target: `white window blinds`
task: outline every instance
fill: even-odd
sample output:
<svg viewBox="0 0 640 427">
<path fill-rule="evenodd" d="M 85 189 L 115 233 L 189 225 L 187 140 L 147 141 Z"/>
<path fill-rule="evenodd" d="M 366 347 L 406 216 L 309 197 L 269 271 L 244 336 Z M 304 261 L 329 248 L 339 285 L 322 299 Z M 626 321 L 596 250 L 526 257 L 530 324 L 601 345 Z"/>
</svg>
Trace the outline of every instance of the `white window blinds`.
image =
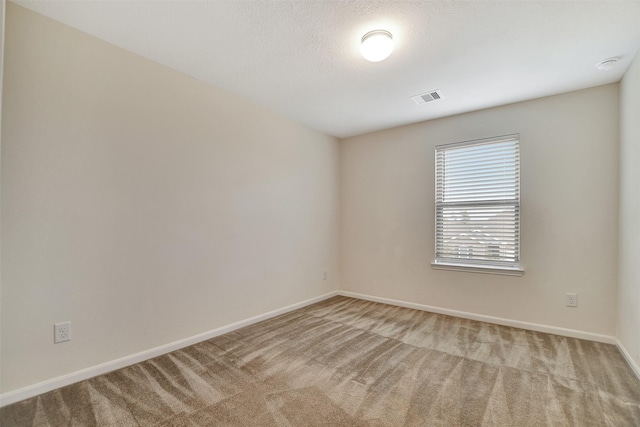
<svg viewBox="0 0 640 427">
<path fill-rule="evenodd" d="M 482 266 L 519 269 L 520 211 L 520 180 L 519 135 L 508 136 L 468 142 L 436 146 L 436 195 L 435 264 Z"/>
</svg>

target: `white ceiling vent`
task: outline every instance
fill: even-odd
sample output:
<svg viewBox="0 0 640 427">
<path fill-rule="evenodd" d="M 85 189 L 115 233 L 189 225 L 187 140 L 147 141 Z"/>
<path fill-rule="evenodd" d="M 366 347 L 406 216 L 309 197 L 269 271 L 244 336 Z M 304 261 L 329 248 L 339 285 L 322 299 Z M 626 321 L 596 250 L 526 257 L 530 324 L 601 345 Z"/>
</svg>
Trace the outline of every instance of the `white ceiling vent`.
<svg viewBox="0 0 640 427">
<path fill-rule="evenodd" d="M 417 105 L 421 105 L 426 103 L 443 99 L 443 97 L 440 90 L 434 90 L 428 92 L 411 97 L 411 98 Z"/>
</svg>

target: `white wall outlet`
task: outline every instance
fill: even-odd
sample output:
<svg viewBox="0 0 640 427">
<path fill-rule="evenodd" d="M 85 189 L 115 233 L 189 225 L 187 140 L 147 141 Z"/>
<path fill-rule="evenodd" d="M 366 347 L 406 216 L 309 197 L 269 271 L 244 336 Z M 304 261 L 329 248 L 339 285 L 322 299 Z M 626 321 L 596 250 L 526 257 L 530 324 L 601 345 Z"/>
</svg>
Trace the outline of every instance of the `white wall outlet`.
<svg viewBox="0 0 640 427">
<path fill-rule="evenodd" d="M 59 343 L 71 340 L 70 339 L 70 322 L 68 321 L 54 324 L 54 343 Z"/>
<path fill-rule="evenodd" d="M 323 272 L 323 280 L 327 280 L 328 276 L 328 274 L 326 270 L 324 271 Z"/>
<path fill-rule="evenodd" d="M 566 293 L 566 306 L 569 307 L 577 307 L 577 294 L 575 293 Z"/>
</svg>

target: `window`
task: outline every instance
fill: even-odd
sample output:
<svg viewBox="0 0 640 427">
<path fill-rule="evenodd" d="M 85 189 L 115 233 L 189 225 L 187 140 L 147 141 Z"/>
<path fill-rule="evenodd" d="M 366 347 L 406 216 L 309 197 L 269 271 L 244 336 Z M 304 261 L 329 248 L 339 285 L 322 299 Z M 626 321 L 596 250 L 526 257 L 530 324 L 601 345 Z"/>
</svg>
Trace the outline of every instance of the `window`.
<svg viewBox="0 0 640 427">
<path fill-rule="evenodd" d="M 439 268 L 521 275 L 520 265 L 520 163 L 518 134 L 488 139 L 436 146 L 435 220 L 435 255 L 434 268 Z"/>
</svg>

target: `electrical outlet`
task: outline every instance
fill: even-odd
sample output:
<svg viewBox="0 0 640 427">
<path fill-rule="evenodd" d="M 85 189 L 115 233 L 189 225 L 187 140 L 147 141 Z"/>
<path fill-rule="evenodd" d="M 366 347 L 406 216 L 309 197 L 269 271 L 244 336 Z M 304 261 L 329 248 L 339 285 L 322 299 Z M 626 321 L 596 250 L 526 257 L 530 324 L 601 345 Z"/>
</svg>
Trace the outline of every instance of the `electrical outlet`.
<svg viewBox="0 0 640 427">
<path fill-rule="evenodd" d="M 54 343 L 59 343 L 71 340 L 70 339 L 70 322 L 68 321 L 54 324 Z"/>
<path fill-rule="evenodd" d="M 569 307 L 577 307 L 577 294 L 575 293 L 566 293 L 566 306 Z"/>
<path fill-rule="evenodd" d="M 328 276 L 326 269 L 323 273 L 323 280 L 327 280 Z"/>
</svg>

